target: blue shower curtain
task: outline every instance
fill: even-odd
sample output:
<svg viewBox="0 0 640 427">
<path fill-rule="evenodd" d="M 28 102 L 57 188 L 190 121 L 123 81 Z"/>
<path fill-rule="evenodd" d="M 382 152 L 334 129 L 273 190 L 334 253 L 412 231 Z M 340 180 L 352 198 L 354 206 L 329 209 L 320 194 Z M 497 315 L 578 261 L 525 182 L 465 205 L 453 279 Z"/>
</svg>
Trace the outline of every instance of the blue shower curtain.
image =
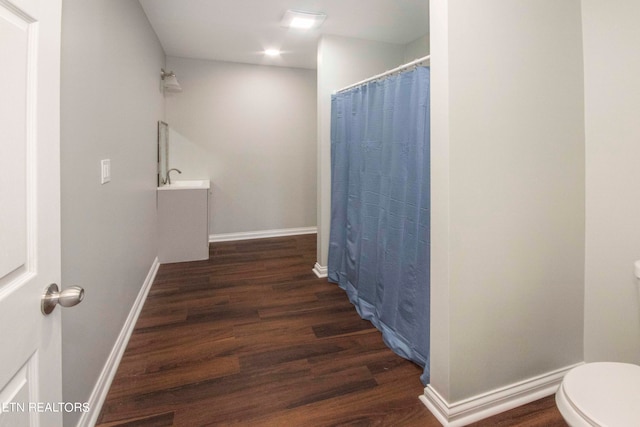
<svg viewBox="0 0 640 427">
<path fill-rule="evenodd" d="M 429 285 L 430 199 L 430 70 L 426 67 L 419 67 L 414 70 L 369 83 L 332 96 L 331 135 L 331 222 L 328 267 L 329 280 L 336 283 L 345 290 L 361 317 L 371 321 L 382 333 L 385 343 L 398 354 L 424 367 L 423 383 L 427 385 L 429 376 L 429 319 L 430 297 Z"/>
</svg>

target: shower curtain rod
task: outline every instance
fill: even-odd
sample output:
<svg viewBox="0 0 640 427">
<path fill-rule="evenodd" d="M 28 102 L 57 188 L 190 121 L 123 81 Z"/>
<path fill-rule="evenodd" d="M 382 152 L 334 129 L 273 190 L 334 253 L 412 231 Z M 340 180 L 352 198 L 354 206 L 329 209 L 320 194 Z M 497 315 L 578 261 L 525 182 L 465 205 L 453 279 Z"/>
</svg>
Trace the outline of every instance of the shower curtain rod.
<svg viewBox="0 0 640 427">
<path fill-rule="evenodd" d="M 430 55 L 417 59 L 405 64 L 377 75 L 371 77 L 356 83 L 352 84 L 334 92 L 336 94 L 364 84 L 387 76 L 411 67 L 426 61 L 430 59 Z"/>
</svg>

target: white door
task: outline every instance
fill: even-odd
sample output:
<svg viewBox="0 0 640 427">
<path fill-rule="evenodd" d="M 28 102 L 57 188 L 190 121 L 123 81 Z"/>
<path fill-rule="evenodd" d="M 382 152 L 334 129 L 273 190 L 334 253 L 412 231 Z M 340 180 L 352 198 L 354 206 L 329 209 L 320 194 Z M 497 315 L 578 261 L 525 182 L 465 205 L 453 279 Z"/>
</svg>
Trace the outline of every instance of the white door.
<svg viewBox="0 0 640 427">
<path fill-rule="evenodd" d="M 62 425 L 61 384 L 61 332 L 59 307 L 46 317 L 41 311 L 41 299 L 44 289 L 51 283 L 60 283 L 60 199 L 59 195 L 60 47 L 61 0 L 0 0 L 0 426 L 14 427 L 31 426 L 52 427 Z"/>
</svg>

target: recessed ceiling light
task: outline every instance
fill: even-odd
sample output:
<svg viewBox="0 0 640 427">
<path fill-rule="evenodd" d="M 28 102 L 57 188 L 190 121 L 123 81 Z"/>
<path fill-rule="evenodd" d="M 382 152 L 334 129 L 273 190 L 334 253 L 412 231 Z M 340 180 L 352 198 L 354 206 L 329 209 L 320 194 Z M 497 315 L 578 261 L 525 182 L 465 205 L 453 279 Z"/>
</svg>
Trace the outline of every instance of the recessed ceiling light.
<svg viewBox="0 0 640 427">
<path fill-rule="evenodd" d="M 287 10 L 284 15 L 281 22 L 281 26 L 288 28 L 303 29 L 314 29 L 319 27 L 323 23 L 326 18 L 326 15 L 322 13 L 306 12 L 291 10 Z"/>
<path fill-rule="evenodd" d="M 275 57 L 275 56 L 279 56 L 281 53 L 282 52 L 278 49 L 266 49 L 264 52 L 265 55 Z"/>
<path fill-rule="evenodd" d="M 316 20 L 308 18 L 295 17 L 291 22 L 289 26 L 292 28 L 305 29 L 309 29 L 313 27 Z"/>
</svg>

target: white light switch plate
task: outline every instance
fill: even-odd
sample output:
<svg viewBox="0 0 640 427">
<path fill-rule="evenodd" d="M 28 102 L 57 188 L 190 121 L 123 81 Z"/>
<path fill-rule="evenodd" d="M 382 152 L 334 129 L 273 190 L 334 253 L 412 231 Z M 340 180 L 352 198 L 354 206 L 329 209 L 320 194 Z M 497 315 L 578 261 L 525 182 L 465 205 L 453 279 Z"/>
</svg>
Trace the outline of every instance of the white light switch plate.
<svg viewBox="0 0 640 427">
<path fill-rule="evenodd" d="M 111 170 L 110 159 L 103 159 L 105 160 L 101 160 L 101 184 L 103 184 L 107 183 L 111 181 Z"/>
</svg>

